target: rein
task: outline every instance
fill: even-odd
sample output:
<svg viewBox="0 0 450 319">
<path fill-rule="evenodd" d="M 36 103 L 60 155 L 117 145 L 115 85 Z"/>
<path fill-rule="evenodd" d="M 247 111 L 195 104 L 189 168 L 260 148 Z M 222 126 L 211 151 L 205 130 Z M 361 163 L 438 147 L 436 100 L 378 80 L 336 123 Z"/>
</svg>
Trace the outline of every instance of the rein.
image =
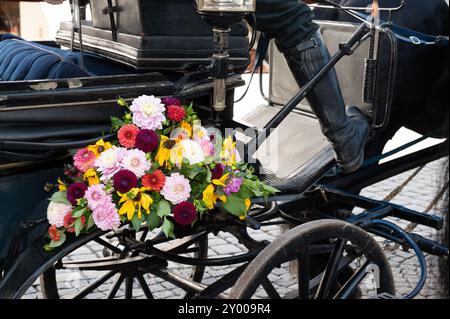
<svg viewBox="0 0 450 319">
<path fill-rule="evenodd" d="M 380 20 L 380 27 L 386 27 L 391 29 L 397 39 L 403 42 L 415 45 L 424 45 L 428 46 L 432 45 L 445 47 L 449 47 L 449 36 L 444 36 L 440 35 L 436 36 L 423 33 L 399 26 L 391 22 Z M 329 0 L 325 0 L 328 4 L 332 5 L 336 9 L 340 9 L 344 11 L 360 21 L 365 23 L 370 20 L 371 15 L 364 14 L 355 10 L 350 10 L 346 8 L 341 5 Z M 326 9 L 330 7 L 322 7 Z M 321 7 L 320 5 L 315 7 Z"/>
</svg>

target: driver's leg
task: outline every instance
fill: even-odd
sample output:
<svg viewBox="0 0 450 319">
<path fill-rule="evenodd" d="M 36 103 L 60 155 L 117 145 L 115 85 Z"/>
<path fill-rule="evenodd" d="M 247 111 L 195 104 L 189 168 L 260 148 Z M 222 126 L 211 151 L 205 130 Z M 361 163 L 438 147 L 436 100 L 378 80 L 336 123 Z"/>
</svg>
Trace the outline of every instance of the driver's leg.
<svg viewBox="0 0 450 319">
<path fill-rule="evenodd" d="M 318 26 L 312 21 L 313 15 L 309 7 L 297 0 L 257 0 L 256 18 L 258 29 L 266 34 L 269 38 L 274 38 L 277 46 L 284 55 L 293 74 L 298 84 L 302 86 L 315 76 L 326 64 L 330 59 L 329 53 L 318 30 Z M 332 145 L 338 162 L 344 171 L 348 173 L 356 170 L 361 166 L 364 158 L 364 148 L 369 129 L 367 119 L 357 108 L 351 107 L 347 115 L 345 105 L 335 71 L 333 70 L 310 92 L 307 98 L 313 110 L 319 119 L 322 131 Z"/>
</svg>

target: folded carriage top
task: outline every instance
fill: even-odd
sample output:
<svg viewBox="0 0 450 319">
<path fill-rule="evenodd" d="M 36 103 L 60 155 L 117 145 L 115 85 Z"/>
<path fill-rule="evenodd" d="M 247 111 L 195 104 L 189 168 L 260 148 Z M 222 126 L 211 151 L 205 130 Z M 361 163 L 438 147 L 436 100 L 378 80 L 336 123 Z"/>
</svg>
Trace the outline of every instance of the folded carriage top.
<svg viewBox="0 0 450 319">
<path fill-rule="evenodd" d="M 91 1 L 92 21 L 82 21 L 82 39 L 84 49 L 89 52 L 93 52 L 132 66 L 138 69 L 149 69 L 185 71 L 202 64 L 207 64 L 213 52 L 213 38 L 212 27 L 206 23 L 194 8 L 193 1 L 179 0 L 118 0 L 112 1 L 112 7 L 108 7 L 108 0 Z M 239 23 L 232 27 L 230 42 L 231 65 L 236 73 L 244 72 L 249 62 L 248 43 L 248 29 L 244 23 Z M 61 44 L 67 46 L 72 42 L 72 23 L 62 23 L 56 39 Z M 78 36 L 75 36 L 75 47 L 79 47 Z"/>
</svg>

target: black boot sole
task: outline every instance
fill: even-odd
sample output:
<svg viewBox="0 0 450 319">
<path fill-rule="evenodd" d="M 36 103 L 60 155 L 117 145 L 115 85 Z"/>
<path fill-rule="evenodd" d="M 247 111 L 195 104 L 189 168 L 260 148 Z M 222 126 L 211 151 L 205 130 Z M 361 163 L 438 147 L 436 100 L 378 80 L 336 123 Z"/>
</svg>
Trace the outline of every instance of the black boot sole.
<svg viewBox="0 0 450 319">
<path fill-rule="evenodd" d="M 365 154 L 363 150 L 359 156 L 359 157 L 355 159 L 355 160 L 348 164 L 342 165 L 344 164 L 339 164 L 340 167 L 344 173 L 345 174 L 349 174 L 354 172 L 360 169 L 364 162 Z"/>
</svg>

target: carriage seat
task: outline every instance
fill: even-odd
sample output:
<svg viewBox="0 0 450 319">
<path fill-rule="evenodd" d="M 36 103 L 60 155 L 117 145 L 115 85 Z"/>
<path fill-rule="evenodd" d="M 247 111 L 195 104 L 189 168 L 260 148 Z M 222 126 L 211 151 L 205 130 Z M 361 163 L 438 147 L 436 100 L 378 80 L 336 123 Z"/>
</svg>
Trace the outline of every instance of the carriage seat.
<svg viewBox="0 0 450 319">
<path fill-rule="evenodd" d="M 86 70 L 81 67 L 81 56 L 80 52 L 74 52 L 27 41 L 18 37 L 8 34 L 0 35 L 0 81 L 15 81 L 45 79 L 59 79 L 122 74 L 130 74 L 136 72 L 132 69 L 93 54 L 84 54 L 84 58 Z"/>
</svg>

